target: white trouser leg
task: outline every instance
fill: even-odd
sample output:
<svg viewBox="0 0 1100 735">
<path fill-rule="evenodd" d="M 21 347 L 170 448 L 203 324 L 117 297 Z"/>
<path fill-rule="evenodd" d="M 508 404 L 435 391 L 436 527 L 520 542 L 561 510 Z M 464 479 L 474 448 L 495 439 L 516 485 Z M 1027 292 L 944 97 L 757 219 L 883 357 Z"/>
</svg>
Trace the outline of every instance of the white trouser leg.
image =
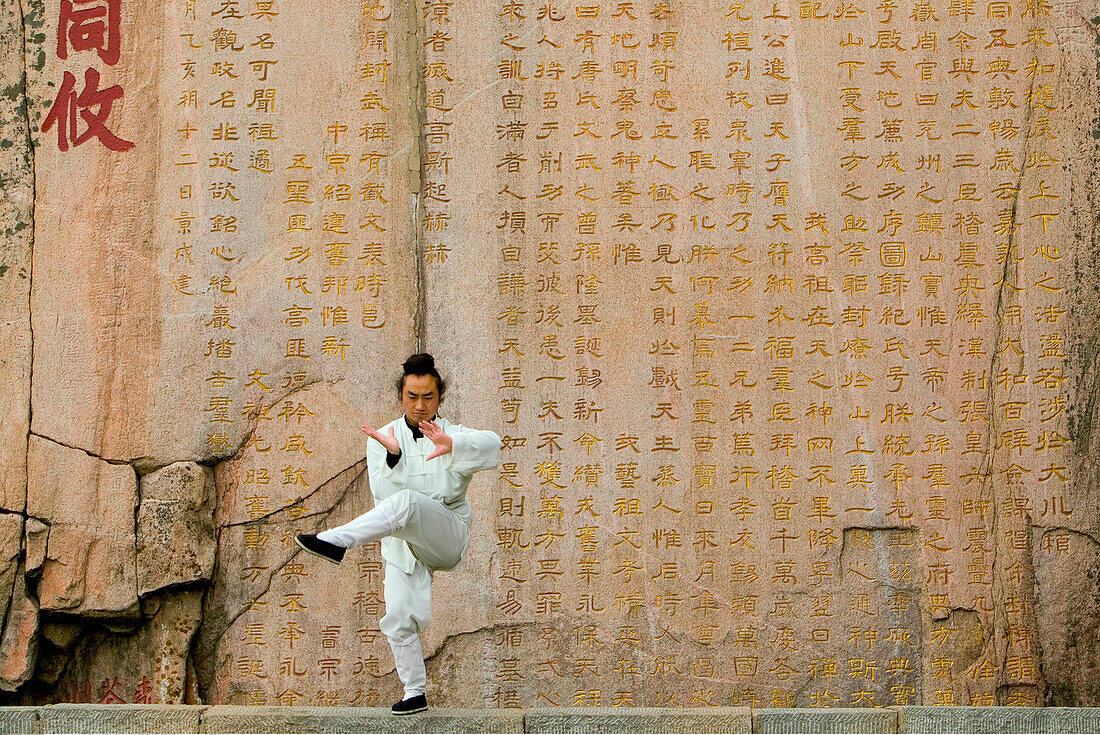
<svg viewBox="0 0 1100 735">
<path fill-rule="evenodd" d="M 404 687 L 403 700 L 426 692 L 426 672 L 421 643 L 418 635 L 415 634 L 401 641 L 390 640 L 390 645 L 394 657 L 397 674 Z"/>
<path fill-rule="evenodd" d="M 469 543 L 469 529 L 461 519 L 440 502 L 417 492 L 406 490 L 384 499 L 378 506 L 391 513 L 397 527 L 392 535 L 405 541 L 417 559 L 432 570 L 448 570 L 458 565 Z"/>
<path fill-rule="evenodd" d="M 391 641 L 400 642 L 425 630 L 431 621 L 431 592 L 432 572 L 422 563 L 416 562 L 411 573 L 406 573 L 395 564 L 385 563 L 383 590 L 386 612 L 379 622 L 379 626 L 383 634 Z"/>
<path fill-rule="evenodd" d="M 403 490 L 378 502 L 375 508 L 340 526 L 318 533 L 318 539 L 346 548 L 368 543 L 393 535 L 405 541 L 418 559 L 432 569 L 451 569 L 460 562 L 469 541 L 469 529 L 462 520 L 441 503 L 418 492 Z"/>
<path fill-rule="evenodd" d="M 419 634 L 431 621 L 431 590 L 432 572 L 423 564 L 417 561 L 411 573 L 406 573 L 396 565 L 387 563 L 383 582 L 386 613 L 380 621 L 379 627 L 387 637 L 393 653 L 397 674 L 404 687 L 404 699 L 425 692 L 426 674 Z"/>
<path fill-rule="evenodd" d="M 379 540 L 393 533 L 397 526 L 397 522 L 389 508 L 382 504 L 378 504 L 375 508 L 340 526 L 318 533 L 317 537 L 321 540 L 343 548 L 349 548 Z"/>
</svg>

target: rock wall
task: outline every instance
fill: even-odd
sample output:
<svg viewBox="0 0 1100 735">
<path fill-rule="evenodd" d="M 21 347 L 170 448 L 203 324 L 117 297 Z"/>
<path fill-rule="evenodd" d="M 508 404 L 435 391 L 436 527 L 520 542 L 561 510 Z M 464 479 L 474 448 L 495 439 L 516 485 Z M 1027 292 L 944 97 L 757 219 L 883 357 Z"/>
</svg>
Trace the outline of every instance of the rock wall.
<svg viewBox="0 0 1100 735">
<path fill-rule="evenodd" d="M 501 466 L 471 483 L 476 532 L 464 565 L 435 579 L 433 622 L 425 637 L 432 701 L 458 707 L 1100 705 L 1100 477 L 1096 471 L 1100 282 L 1096 220 L 1100 8 L 1081 0 L 914 0 L 859 3 L 639 0 L 579 4 L 520 0 L 300 2 L 278 0 L 4 0 L 0 5 L 1 242 L 0 357 L 0 688 L 11 703 L 104 702 L 359 706 L 389 703 L 399 689 L 381 631 L 383 566 L 376 546 L 354 550 L 337 569 L 300 554 L 292 536 L 346 521 L 371 506 L 360 424 L 381 425 L 400 411 L 391 381 L 405 355 L 431 350 L 451 381 L 442 413 L 504 436 Z"/>
</svg>

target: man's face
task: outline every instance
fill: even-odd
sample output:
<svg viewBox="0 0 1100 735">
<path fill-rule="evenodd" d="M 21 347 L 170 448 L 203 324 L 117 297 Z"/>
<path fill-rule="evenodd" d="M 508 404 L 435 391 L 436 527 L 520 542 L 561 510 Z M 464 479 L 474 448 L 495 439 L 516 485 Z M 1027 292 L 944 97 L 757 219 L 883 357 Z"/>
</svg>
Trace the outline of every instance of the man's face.
<svg viewBox="0 0 1100 735">
<path fill-rule="evenodd" d="M 401 399 L 405 414 L 412 424 L 416 425 L 423 421 L 431 419 L 435 416 L 440 402 L 440 398 L 436 378 L 431 375 L 410 375 L 405 378 Z"/>
</svg>

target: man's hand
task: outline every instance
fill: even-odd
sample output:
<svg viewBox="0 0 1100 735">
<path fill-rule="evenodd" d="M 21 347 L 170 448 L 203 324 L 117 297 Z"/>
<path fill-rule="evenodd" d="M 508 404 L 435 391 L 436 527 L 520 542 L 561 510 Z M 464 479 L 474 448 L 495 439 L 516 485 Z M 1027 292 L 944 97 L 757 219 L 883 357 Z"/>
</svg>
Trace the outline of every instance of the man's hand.
<svg viewBox="0 0 1100 735">
<path fill-rule="evenodd" d="M 427 457 L 427 461 L 452 452 L 453 440 L 438 425 L 430 421 L 424 421 L 419 424 L 420 431 L 435 444 L 435 450 Z"/>
<path fill-rule="evenodd" d="M 370 437 L 382 444 L 390 454 L 399 455 L 401 454 L 400 444 L 396 438 L 393 427 L 390 427 L 388 435 L 383 435 L 377 430 L 368 425 L 364 425 L 360 428 Z"/>
</svg>

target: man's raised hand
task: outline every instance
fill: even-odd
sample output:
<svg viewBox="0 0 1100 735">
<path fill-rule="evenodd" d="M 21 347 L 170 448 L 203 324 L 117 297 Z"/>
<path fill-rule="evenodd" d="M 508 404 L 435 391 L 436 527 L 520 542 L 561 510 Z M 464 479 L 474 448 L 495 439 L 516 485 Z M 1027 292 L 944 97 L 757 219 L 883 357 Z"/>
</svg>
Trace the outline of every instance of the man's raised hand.
<svg viewBox="0 0 1100 735">
<path fill-rule="evenodd" d="M 426 458 L 429 460 L 450 453 L 454 444 L 452 438 L 448 435 L 436 424 L 430 421 L 424 421 L 419 424 L 420 431 L 435 444 L 435 450 Z"/>
<path fill-rule="evenodd" d="M 364 425 L 360 428 L 370 437 L 382 444 L 390 454 L 399 455 L 401 452 L 399 443 L 395 436 L 394 428 L 391 426 L 387 435 L 383 435 L 382 433 L 368 425 Z"/>
</svg>

